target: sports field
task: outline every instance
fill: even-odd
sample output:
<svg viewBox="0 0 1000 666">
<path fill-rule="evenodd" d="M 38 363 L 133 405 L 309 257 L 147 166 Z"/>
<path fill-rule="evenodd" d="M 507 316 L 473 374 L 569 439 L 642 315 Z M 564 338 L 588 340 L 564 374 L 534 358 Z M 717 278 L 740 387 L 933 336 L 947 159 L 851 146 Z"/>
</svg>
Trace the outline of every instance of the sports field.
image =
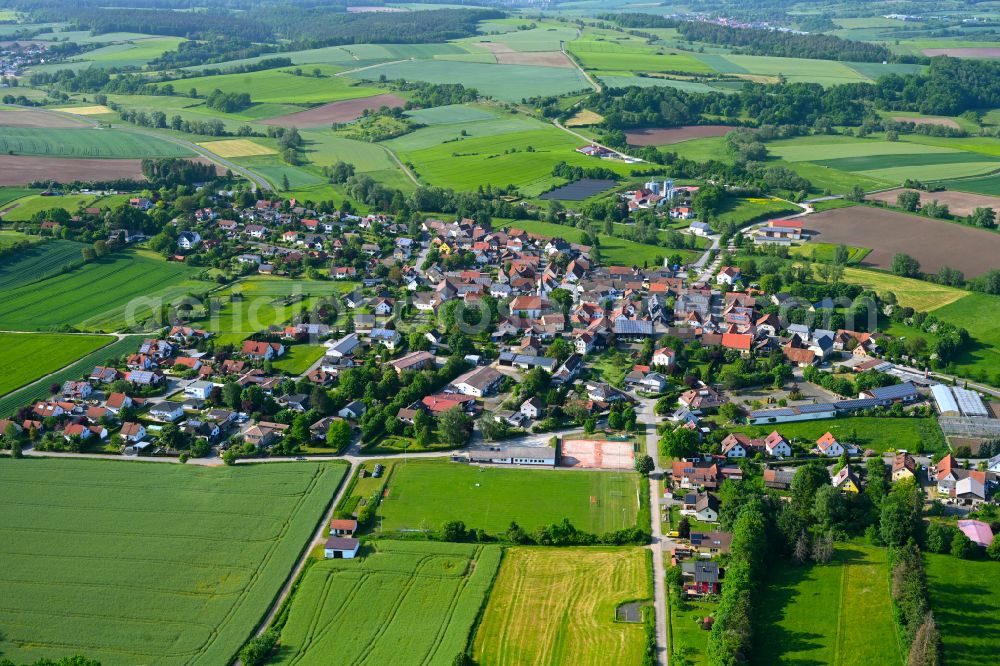
<svg viewBox="0 0 1000 666">
<path fill-rule="evenodd" d="M 952 666 L 977 666 L 994 661 L 1000 649 L 1000 563 L 988 560 L 959 560 L 952 556 L 927 553 L 925 559 L 930 601 L 942 637 L 944 662 Z"/>
<path fill-rule="evenodd" d="M 153 253 L 131 250 L 118 253 L 66 270 L 67 264 L 81 262 L 80 244 L 64 241 L 47 243 L 31 249 L 14 259 L 0 262 L 0 288 L 5 292 L 0 304 L 0 328 L 12 330 L 49 330 L 64 325 L 79 325 L 83 322 L 101 320 L 106 313 L 115 312 L 133 302 L 132 311 L 137 319 L 147 317 L 161 291 L 184 281 L 199 270 L 182 263 L 167 262 Z M 113 330 L 119 327 L 97 325 L 89 330 Z M 122 322 L 124 326 L 125 311 L 121 310 Z"/>
<path fill-rule="evenodd" d="M 869 448 L 881 452 L 892 449 L 904 449 L 913 452 L 932 452 L 943 449 L 945 444 L 941 431 L 934 418 L 885 418 L 845 417 L 804 422 L 781 423 L 767 426 L 735 426 L 731 430 L 748 433 L 752 436 L 765 436 L 775 430 L 787 438 L 810 447 L 826 432 L 830 432 L 840 441 L 855 444 L 863 450 Z"/>
<path fill-rule="evenodd" d="M 81 128 L 43 128 L 7 127 L 0 134 L 0 153 L 18 155 L 40 155 L 76 157 L 131 158 L 156 157 L 181 157 L 194 155 L 191 151 L 179 145 L 148 135 L 113 129 Z"/>
<path fill-rule="evenodd" d="M 650 592 L 648 552 L 637 548 L 604 549 L 600 548 L 510 548 L 506 553 L 475 638 L 474 657 L 481 666 L 533 664 L 571 664 L 578 666 L 643 663 L 645 631 L 641 623 L 615 623 L 615 609 L 624 602 L 648 599 Z"/>
<path fill-rule="evenodd" d="M 482 63 L 435 60 L 431 61 L 408 61 L 382 65 L 351 74 L 355 77 L 368 80 L 379 80 L 383 75 L 390 80 L 405 79 L 411 81 L 426 81 L 432 83 L 460 83 L 467 87 L 477 89 L 480 94 L 505 101 L 519 102 L 523 99 L 537 96 L 558 95 L 592 89 L 585 78 L 576 68 L 540 67 L 524 65 L 502 65 Z"/>
<path fill-rule="evenodd" d="M 478 528 L 494 534 L 506 531 L 511 521 L 515 521 L 528 531 L 567 519 L 579 530 L 600 534 L 635 525 L 638 508 L 638 477 L 635 473 L 591 472 L 489 468 L 457 464 L 442 460 L 419 460 L 396 466 L 389 481 L 388 494 L 378 509 L 383 533 L 412 530 L 439 530 L 446 521 L 461 520 L 470 528 Z"/>
<path fill-rule="evenodd" d="M 826 565 L 797 565 L 778 561 L 772 567 L 758 606 L 759 626 L 753 652 L 755 664 L 809 664 L 886 666 L 902 664 L 904 651 L 898 640 L 891 609 L 888 572 L 885 549 L 857 544 L 837 544 L 833 561 Z"/>
<path fill-rule="evenodd" d="M 0 361 L 0 395 L 4 395 L 13 390 L 67 365 L 105 345 L 114 340 L 110 336 L 53 334 L 49 335 L 6 333 L 0 333 L 0 347 L 5 351 Z"/>
<path fill-rule="evenodd" d="M 374 88 L 356 85 L 350 78 L 335 76 L 342 68 L 325 65 L 313 65 L 302 68 L 303 75 L 294 75 L 294 68 L 279 68 L 239 74 L 225 74 L 187 79 L 173 84 L 176 90 L 185 92 L 194 87 L 202 98 L 217 89 L 225 93 L 249 93 L 253 102 L 313 103 L 330 102 L 376 95 L 385 91 Z M 320 69 L 320 77 L 313 76 L 313 69 Z"/>
<path fill-rule="evenodd" d="M 500 547 L 413 541 L 367 541 L 359 558 L 351 560 L 323 560 L 311 565 L 295 594 L 281 636 L 281 647 L 276 664 L 325 665 L 333 662 L 347 664 L 419 664 L 452 666 L 456 656 L 464 651 L 470 632 L 500 564 Z"/>
<path fill-rule="evenodd" d="M 0 573 L 0 625 L 4 626 L 0 652 L 17 662 L 82 653 L 109 666 L 148 663 L 164 664 L 229 663 L 266 611 L 310 537 L 347 468 L 340 463 L 303 463 L 209 468 L 166 464 L 85 460 L 43 459 L 0 464 L 0 501 L 10 509 L 0 525 L 0 557 L 6 565 Z"/>
<path fill-rule="evenodd" d="M 49 388 L 52 383 L 60 384 L 69 380 L 80 380 L 86 378 L 96 365 L 109 365 L 108 360 L 119 361 L 124 355 L 135 353 L 144 337 L 135 335 L 126 337 L 83 357 L 71 365 L 50 375 L 44 381 L 12 391 L 0 399 L 0 418 L 8 417 L 19 408 L 50 396 Z"/>
</svg>

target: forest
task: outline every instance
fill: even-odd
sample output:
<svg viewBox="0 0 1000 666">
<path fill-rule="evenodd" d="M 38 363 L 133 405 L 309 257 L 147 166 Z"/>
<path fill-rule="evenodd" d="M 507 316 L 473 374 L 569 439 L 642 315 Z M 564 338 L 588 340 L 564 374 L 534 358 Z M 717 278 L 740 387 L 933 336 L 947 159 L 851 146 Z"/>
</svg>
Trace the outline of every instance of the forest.
<svg viewBox="0 0 1000 666">
<path fill-rule="evenodd" d="M 739 29 L 707 22 L 675 20 L 648 14 L 604 14 L 599 18 L 631 28 L 676 28 L 686 40 L 735 47 L 741 54 L 861 62 L 875 62 L 892 61 L 907 62 L 919 60 L 913 57 L 899 58 L 888 49 L 880 45 L 845 39 L 830 35 L 816 34 L 803 34 L 763 29 Z"/>
</svg>

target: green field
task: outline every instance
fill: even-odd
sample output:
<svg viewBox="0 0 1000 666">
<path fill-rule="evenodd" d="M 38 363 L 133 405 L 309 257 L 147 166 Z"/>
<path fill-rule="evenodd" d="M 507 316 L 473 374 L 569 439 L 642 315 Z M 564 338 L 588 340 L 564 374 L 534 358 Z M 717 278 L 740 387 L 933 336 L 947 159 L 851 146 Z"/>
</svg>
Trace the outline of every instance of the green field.
<svg viewBox="0 0 1000 666">
<path fill-rule="evenodd" d="M 933 452 L 944 449 L 945 441 L 935 418 L 893 418 L 843 417 L 841 418 L 751 426 L 737 426 L 728 429 L 739 432 L 745 432 L 754 436 L 764 436 L 775 430 L 791 441 L 795 440 L 809 448 L 824 434 L 829 431 L 840 441 L 857 445 L 862 451 L 867 448 L 880 452 L 903 449 L 913 452 Z"/>
<path fill-rule="evenodd" d="M 467 640 L 501 562 L 501 547 L 428 542 L 382 541 L 365 543 L 361 557 L 351 560 L 325 560 L 314 563 L 308 570 L 294 596 L 281 635 L 281 647 L 276 664 L 327 665 L 335 653 L 337 664 L 419 664 L 451 666 L 456 656 L 465 650 Z"/>
<path fill-rule="evenodd" d="M 643 624 L 615 622 L 615 610 L 622 603 L 648 599 L 651 594 L 649 553 L 639 548 L 511 548 L 506 553 L 475 637 L 474 650 L 475 663 L 484 666 L 534 664 L 571 664 L 575 666 L 603 666 L 609 664 L 641 664 L 643 659 L 645 632 Z"/>
<path fill-rule="evenodd" d="M 5 127 L 0 137 L 0 152 L 5 154 L 105 158 L 185 157 L 195 154 L 185 147 L 149 135 L 114 129 L 80 128 L 41 128 Z"/>
<path fill-rule="evenodd" d="M 1000 297 L 978 293 L 970 293 L 964 297 L 934 311 L 935 315 L 968 331 L 974 342 L 959 355 L 955 362 L 960 374 L 970 373 L 975 377 L 991 383 L 1000 386 L 1000 326 L 997 326 L 997 312 L 1000 312 Z"/>
<path fill-rule="evenodd" d="M 27 188 L 7 187 L 2 187 L 0 190 L 0 209 L 4 208 L 13 201 L 36 193 L 39 191 Z"/>
<path fill-rule="evenodd" d="M 927 553 L 925 557 L 926 569 L 931 606 L 942 638 L 944 662 L 952 666 L 977 666 L 994 661 L 1000 649 L 1000 563 L 988 560 L 968 561 L 949 556 Z"/>
<path fill-rule="evenodd" d="M 695 260 L 700 253 L 685 249 L 676 249 L 638 243 L 600 233 L 602 260 L 606 265 L 613 265 L 654 264 L 658 258 L 662 259 L 678 253 L 686 263 Z M 574 227 L 533 220 L 494 220 L 495 226 L 508 226 L 527 230 L 528 232 L 551 237 L 560 237 L 571 243 L 579 243 L 582 238 L 583 231 Z"/>
<path fill-rule="evenodd" d="M 88 195 L 42 196 L 38 194 L 28 194 L 28 195 L 9 203 L 10 210 L 3 215 L 3 220 L 9 222 L 29 221 L 36 213 L 57 208 L 65 209 L 72 214 L 80 208 L 89 206 L 98 201 L 98 196 Z"/>
<path fill-rule="evenodd" d="M 5 293 L 0 305 L 0 327 L 12 330 L 47 330 L 66 325 L 84 326 L 84 322 L 105 323 L 83 327 L 93 330 L 111 330 L 119 328 L 108 323 L 125 325 L 126 308 L 133 314 L 134 323 L 146 318 L 152 310 L 157 310 L 164 291 L 186 280 L 198 270 L 181 263 L 167 262 L 155 254 L 143 251 L 128 250 L 67 270 L 66 265 L 81 262 L 80 245 L 69 241 L 53 241 L 28 250 L 17 257 L 0 262 L 0 287 Z"/>
<path fill-rule="evenodd" d="M 139 67 L 158 57 L 167 51 L 176 50 L 186 39 L 179 37 L 156 37 L 117 44 L 113 44 L 76 56 L 71 60 L 89 62 L 98 67 Z"/>
<path fill-rule="evenodd" d="M 719 66 L 720 72 L 737 74 L 743 73 L 761 76 L 773 76 L 783 75 L 789 82 L 811 82 L 830 85 L 868 81 L 868 78 L 846 64 L 839 62 L 810 59 L 744 55 L 714 56 L 730 63 L 731 67 Z"/>
<path fill-rule="evenodd" d="M 789 252 L 791 255 L 808 258 L 815 262 L 823 262 L 828 263 L 833 261 L 838 245 L 830 243 L 809 242 L 802 245 L 790 248 Z M 848 254 L 847 265 L 856 264 L 863 260 L 871 250 L 867 248 L 848 246 Z"/>
<path fill-rule="evenodd" d="M 633 76 L 626 73 L 608 73 L 596 72 L 597 78 L 606 86 L 610 88 L 623 88 L 635 86 L 642 87 L 670 87 L 690 92 L 705 93 L 717 93 L 726 91 L 700 82 L 649 76 Z"/>
<path fill-rule="evenodd" d="M 494 534 L 506 531 L 511 521 L 516 521 L 527 531 L 568 518 L 577 529 L 598 534 L 636 525 L 638 478 L 634 473 L 533 470 L 477 467 L 452 463 L 444 460 L 419 460 L 396 466 L 389 481 L 388 496 L 380 503 L 379 512 L 383 533 L 407 530 L 438 530 L 449 520 L 463 520 L 469 528 L 478 528 Z M 591 504 L 591 497 L 597 497 L 597 504 Z"/>
<path fill-rule="evenodd" d="M 789 214 L 794 214 L 802 212 L 801 208 L 789 202 L 777 199 L 765 198 L 727 198 L 722 209 L 716 214 L 719 224 L 733 223 L 740 227 L 753 223 Z"/>
<path fill-rule="evenodd" d="M 0 233 L 0 249 L 7 248 L 15 244 L 25 242 L 32 244 L 40 243 L 43 239 L 37 236 L 31 236 L 20 232 L 8 230 L 2 230 Z"/>
<path fill-rule="evenodd" d="M 250 93 L 252 102 L 291 103 L 319 103 L 361 98 L 380 94 L 383 90 L 357 85 L 351 79 L 335 76 L 342 68 L 326 65 L 316 65 L 303 68 L 303 76 L 292 74 L 294 68 L 283 68 L 236 74 L 224 74 L 186 79 L 172 83 L 178 93 L 186 94 L 191 88 L 197 89 L 199 96 L 206 96 L 216 89 L 226 93 Z M 318 79 L 311 74 L 315 68 L 320 69 L 321 75 Z"/>
<path fill-rule="evenodd" d="M 670 618 L 670 629 L 672 654 L 681 655 L 693 666 L 707 666 L 707 649 L 710 632 L 705 630 L 702 623 L 704 618 L 714 616 L 719 603 L 692 599 L 685 601 L 683 611 L 672 606 L 669 610 Z"/>
<path fill-rule="evenodd" d="M 220 333 L 218 338 L 221 343 L 237 343 L 252 333 L 269 327 L 287 322 L 304 307 L 310 307 L 321 297 L 350 292 L 359 283 L 322 281 L 294 280 L 277 277 L 255 276 L 241 281 L 216 294 L 211 302 L 213 308 L 219 307 L 212 316 L 202 315 L 190 325 Z M 232 294 L 242 294 L 242 299 L 232 299 Z"/>
<path fill-rule="evenodd" d="M 108 666 L 136 664 L 229 664 L 276 596 L 345 473 L 346 466 L 336 463 L 301 463 L 209 468 L 167 464 L 82 460 L 48 459 L 0 462 L 0 502 L 11 508 L 0 527 L 0 555 L 5 564 L 0 580 L 4 593 L 0 611 L 0 653 L 18 662 L 82 652 Z"/>
<path fill-rule="evenodd" d="M 134 353 L 138 348 L 143 336 L 127 336 L 122 339 L 83 357 L 75 363 L 49 376 L 46 381 L 35 384 L 13 391 L 0 399 L 0 418 L 8 416 L 21 407 L 50 396 L 49 388 L 52 383 L 60 384 L 66 381 L 85 379 L 96 365 L 107 365 L 110 358 L 117 361 L 123 355 Z"/>
<path fill-rule="evenodd" d="M 51 335 L 0 333 L 0 346 L 5 352 L 0 364 L 0 395 L 4 395 L 49 373 L 70 364 L 113 341 L 113 337 L 88 335 Z"/>
<path fill-rule="evenodd" d="M 954 181 L 946 181 L 947 189 L 959 191 L 987 195 L 1000 196 L 1000 176 L 993 175 L 976 178 L 971 178 Z"/>
<path fill-rule="evenodd" d="M 499 35 L 488 35 L 473 37 L 459 43 L 474 44 L 484 42 L 492 42 L 504 45 L 517 52 L 529 52 L 560 51 L 560 42 L 569 42 L 575 38 L 577 33 L 575 29 L 564 25 L 543 24 L 538 27 L 528 30 L 517 30 L 509 31 Z"/>
<path fill-rule="evenodd" d="M 647 72 L 676 72 L 702 74 L 715 73 L 712 68 L 691 54 L 661 48 L 662 54 L 657 49 L 618 45 L 596 42 L 572 42 L 567 46 L 570 52 L 586 69 L 628 72 L 642 71 Z"/>
<path fill-rule="evenodd" d="M 930 283 L 925 281 L 901 277 L 878 271 L 847 267 L 843 277 L 846 282 L 867 287 L 882 295 L 889 291 L 895 295 L 899 304 L 905 307 L 911 307 L 918 311 L 931 312 L 962 299 L 970 297 L 969 292 L 957 288 Z"/>
<path fill-rule="evenodd" d="M 838 544 L 833 561 L 827 565 L 795 565 L 783 562 L 769 568 L 770 575 L 759 603 L 759 625 L 753 652 L 755 664 L 810 664 L 886 666 L 903 663 L 903 650 L 898 640 L 890 602 L 888 566 L 885 549 L 853 544 Z"/>
<path fill-rule="evenodd" d="M 470 62 L 435 61 L 411 61 L 382 65 L 358 72 L 352 76 L 369 80 L 377 80 L 384 75 L 390 80 L 426 81 L 432 83 L 459 83 L 478 90 L 480 94 L 511 102 L 519 102 L 523 99 L 537 96 L 560 95 L 592 88 L 583 76 L 577 69 L 518 65 L 500 65 Z"/>
<path fill-rule="evenodd" d="M 292 345 L 287 347 L 284 355 L 273 363 L 273 369 L 293 375 L 299 375 L 304 373 L 318 360 L 324 356 L 326 349 L 323 345 Z"/>
<path fill-rule="evenodd" d="M 358 44 L 292 51 L 283 51 L 280 56 L 288 58 L 296 65 L 339 65 L 346 68 L 355 68 L 385 61 L 414 58 L 425 59 L 465 53 L 464 49 L 452 43 L 438 43 L 434 44 Z M 187 70 L 199 71 L 206 68 L 222 68 L 255 63 L 267 58 L 273 58 L 274 54 L 267 54 L 257 57 L 186 67 Z"/>
</svg>

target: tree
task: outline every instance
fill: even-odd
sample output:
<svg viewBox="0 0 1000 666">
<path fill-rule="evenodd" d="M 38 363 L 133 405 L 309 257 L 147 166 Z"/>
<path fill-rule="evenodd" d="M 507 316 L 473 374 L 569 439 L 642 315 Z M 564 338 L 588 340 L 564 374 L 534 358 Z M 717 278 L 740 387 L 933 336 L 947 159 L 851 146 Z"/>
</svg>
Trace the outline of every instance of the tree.
<svg viewBox="0 0 1000 666">
<path fill-rule="evenodd" d="M 855 184 L 845 197 L 851 201 L 859 203 L 865 200 L 865 190 L 859 185 Z"/>
<path fill-rule="evenodd" d="M 455 407 L 443 412 L 439 418 L 439 427 L 445 442 L 451 446 L 456 447 L 464 445 L 468 437 L 471 421 L 460 407 Z"/>
<path fill-rule="evenodd" d="M 620 412 L 612 411 L 609 415 L 607 420 L 608 422 L 608 427 L 613 430 L 619 430 L 623 429 L 623 420 L 622 416 Z"/>
<path fill-rule="evenodd" d="M 897 205 L 904 210 L 911 212 L 916 212 L 920 204 L 920 193 L 913 190 L 906 190 L 899 193 L 897 197 Z"/>
<path fill-rule="evenodd" d="M 593 434 L 596 429 L 596 423 L 593 418 L 589 418 L 584 421 L 583 425 L 584 433 L 588 435 Z"/>
<path fill-rule="evenodd" d="M 766 273 L 760 279 L 760 287 L 765 293 L 774 294 L 781 290 L 782 282 L 780 275 L 773 273 Z"/>
<path fill-rule="evenodd" d="M 240 654 L 241 663 L 245 666 L 256 666 L 265 662 L 268 656 L 277 643 L 279 636 L 277 632 L 273 630 L 267 630 L 260 635 L 253 638 L 241 649 Z"/>
<path fill-rule="evenodd" d="M 833 537 L 832 532 L 827 532 L 824 536 L 818 537 L 813 541 L 812 558 L 816 563 L 824 564 L 829 562 L 832 558 L 834 549 L 833 546 Z"/>
<path fill-rule="evenodd" d="M 689 518 L 685 516 L 686 517 L 682 517 L 678 523 L 678 529 L 679 537 L 685 539 L 690 538 L 690 522 Z"/>
<path fill-rule="evenodd" d="M 635 456 L 634 464 L 635 470 L 644 476 L 648 476 L 655 468 L 655 464 L 651 456 L 646 454 L 643 454 Z"/>
<path fill-rule="evenodd" d="M 720 406 L 718 410 L 719 415 L 727 422 L 736 422 L 741 417 L 742 413 L 739 407 L 734 402 L 727 402 Z"/>
<path fill-rule="evenodd" d="M 995 228 L 997 225 L 996 221 L 997 217 L 994 209 L 988 207 L 980 207 L 975 209 L 969 217 L 970 224 L 985 228 Z"/>
<path fill-rule="evenodd" d="M 107 255 L 109 251 L 106 240 L 96 240 L 93 245 L 95 253 L 97 257 L 102 257 Z"/>
<path fill-rule="evenodd" d="M 282 174 L 282 190 L 287 192 L 290 188 L 290 185 L 287 173 Z"/>
<path fill-rule="evenodd" d="M 679 428 L 666 433 L 661 440 L 661 453 L 666 456 L 676 458 L 689 458 L 698 454 L 699 450 L 699 434 L 692 430 L 684 428 Z"/>
<path fill-rule="evenodd" d="M 337 419 L 329 425 L 326 435 L 326 444 L 338 452 L 344 451 L 350 444 L 353 438 L 351 426 L 345 421 L 341 419 Z"/>
<path fill-rule="evenodd" d="M 951 545 L 951 554 L 962 559 L 972 559 L 977 553 L 978 548 L 961 530 L 956 530 Z"/>
<path fill-rule="evenodd" d="M 920 263 L 910 255 L 902 253 L 898 253 L 894 255 L 891 266 L 891 271 L 896 275 L 906 277 L 916 278 L 920 277 Z"/>
<path fill-rule="evenodd" d="M 223 452 L 222 458 L 225 465 L 230 466 L 235 465 L 239 457 L 239 455 L 235 447 L 230 447 Z"/>
<path fill-rule="evenodd" d="M 454 542 L 461 542 L 466 540 L 468 536 L 468 532 L 463 521 L 449 521 L 443 524 L 441 532 L 441 537 L 443 541 Z"/>
<path fill-rule="evenodd" d="M 839 525 L 845 518 L 846 510 L 843 497 L 839 490 L 828 483 L 818 489 L 815 496 L 812 514 L 818 523 L 826 529 L 830 529 Z"/>
<path fill-rule="evenodd" d="M 512 521 L 509 526 L 505 534 L 505 538 L 508 542 L 516 544 L 525 544 L 530 542 L 530 538 L 525 530 L 515 522 Z"/>
<path fill-rule="evenodd" d="M 906 666 L 939 666 L 941 662 L 941 638 L 932 612 L 928 611 L 916 633 L 910 647 Z"/>
<path fill-rule="evenodd" d="M 81 254 L 84 262 L 90 262 L 96 259 L 96 253 L 93 248 L 89 247 L 85 247 L 81 249 Z"/>
<path fill-rule="evenodd" d="M 989 558 L 996 561 L 1000 561 L 1000 537 L 996 537 L 986 549 L 986 553 Z"/>
<path fill-rule="evenodd" d="M 793 478 L 791 488 L 791 507 L 802 519 L 809 520 L 812 515 L 816 494 L 819 488 L 831 486 L 831 479 L 829 473 L 822 463 L 816 462 L 801 466 L 796 472 Z"/>
<path fill-rule="evenodd" d="M 793 557 L 796 562 L 802 565 L 808 559 L 810 551 L 809 539 L 806 531 L 802 529 L 796 541 L 793 553 Z"/>
<path fill-rule="evenodd" d="M 242 388 L 235 382 L 230 381 L 225 383 L 222 388 L 222 397 L 223 403 L 232 409 L 239 410 L 241 406 L 241 394 Z"/>
</svg>

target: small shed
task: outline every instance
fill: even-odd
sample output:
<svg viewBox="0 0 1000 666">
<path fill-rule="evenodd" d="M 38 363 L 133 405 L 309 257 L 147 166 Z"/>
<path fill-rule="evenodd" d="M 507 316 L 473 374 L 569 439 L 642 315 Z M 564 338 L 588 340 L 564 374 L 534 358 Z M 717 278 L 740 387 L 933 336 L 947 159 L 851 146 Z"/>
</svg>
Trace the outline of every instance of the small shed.
<svg viewBox="0 0 1000 666">
<path fill-rule="evenodd" d="M 357 529 L 357 521 L 353 519 L 332 519 L 330 522 L 330 534 L 337 536 L 352 536 Z"/>
<path fill-rule="evenodd" d="M 359 549 L 360 543 L 358 539 L 346 537 L 338 537 L 332 536 L 326 540 L 324 548 L 324 555 L 326 559 L 352 559 L 356 556 Z"/>
</svg>

